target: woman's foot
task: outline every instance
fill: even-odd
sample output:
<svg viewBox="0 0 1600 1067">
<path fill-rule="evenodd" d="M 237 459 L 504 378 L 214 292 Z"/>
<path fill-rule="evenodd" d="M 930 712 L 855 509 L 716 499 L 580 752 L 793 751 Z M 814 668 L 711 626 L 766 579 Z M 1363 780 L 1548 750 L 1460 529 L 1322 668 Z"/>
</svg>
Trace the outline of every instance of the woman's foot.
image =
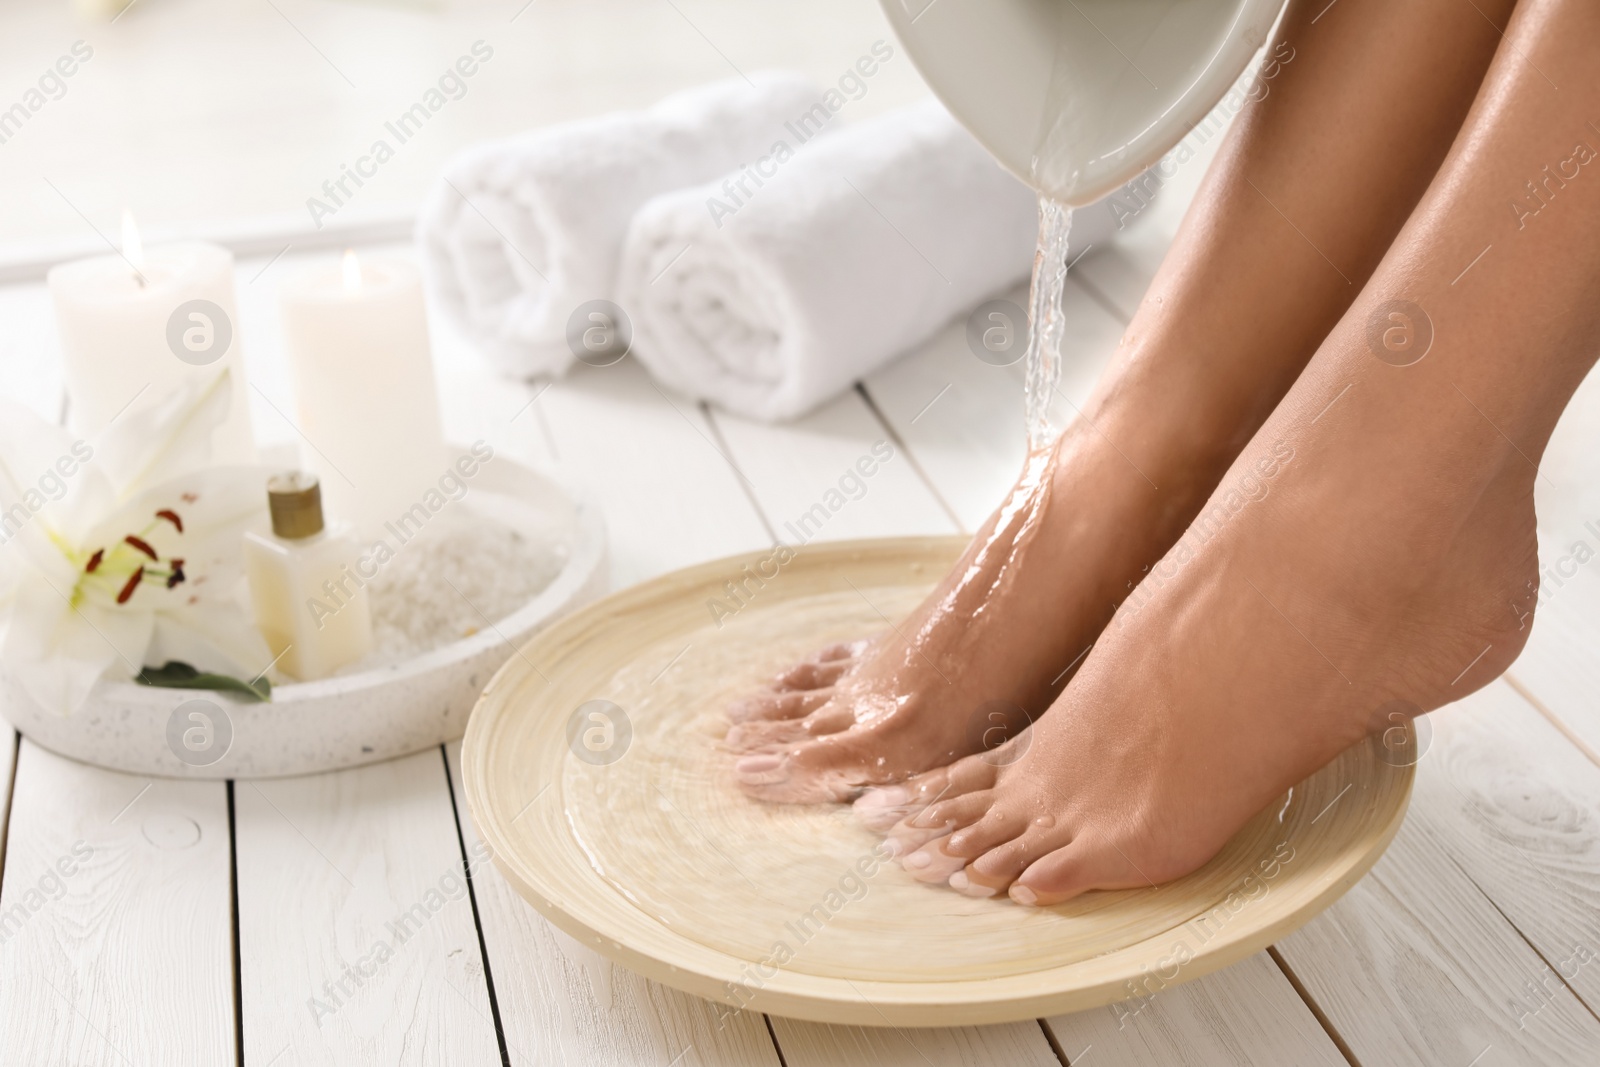
<svg viewBox="0 0 1600 1067">
<path fill-rule="evenodd" d="M 947 578 L 912 615 L 871 641 L 827 648 L 729 708 L 728 746 L 744 754 L 735 767 L 741 786 L 754 797 L 783 802 L 846 800 L 868 785 L 894 781 L 1005 742 L 1045 711 L 1144 565 L 1165 551 L 1226 461 L 1162 471 L 1160 492 L 1106 438 L 1080 421 L 1052 450 L 1033 456 L 1004 504 L 977 535 Z"/>
<path fill-rule="evenodd" d="M 1442 160 L 1500 38 L 1494 24 L 1463 21 L 1449 0 L 1397 5 L 1360 0 L 1359 18 L 1316 24 L 1317 5 L 1290 5 L 1271 66 L 1231 133 L 1096 393 L 1046 471 L 1034 466 L 942 585 L 914 615 L 848 661 L 815 662 L 737 706 L 729 743 L 747 754 L 738 766 L 741 785 L 761 800 L 813 801 L 847 797 L 862 785 L 894 780 L 981 748 L 1039 716 L 1142 570 L 1169 548 L 1235 456 L 1282 398 L 1380 261 Z M 1500 20 L 1511 0 L 1483 0 L 1486 17 Z"/>
<path fill-rule="evenodd" d="M 908 810 L 889 831 L 910 872 L 966 892 L 1046 905 L 1094 888 L 1137 887 L 1185 875 L 1207 861 L 1255 813 L 1403 707 L 1423 712 L 1464 696 L 1503 672 L 1528 640 L 1538 586 L 1533 488 L 1537 464 L 1558 418 L 1600 352 L 1600 315 L 1592 296 L 1600 271 L 1600 184 L 1566 180 L 1557 199 L 1507 212 L 1502 193 L 1541 169 L 1567 130 L 1580 128 L 1600 83 L 1588 44 L 1600 31 L 1600 9 L 1581 0 L 1519 4 L 1472 113 L 1447 161 L 1375 275 L 1222 483 L 1211 504 L 1130 600 L 1047 716 L 989 760 L 969 759 L 858 801 L 864 817 L 879 825 Z M 1222 523 L 1207 523 L 1217 502 L 1239 488 L 1253 458 L 1291 452 L 1269 490 Z M 1581 144 L 1572 158 L 1596 158 Z"/>
<path fill-rule="evenodd" d="M 1519 4 L 1481 92 L 1451 154 L 1375 275 L 1234 466 L 1201 517 L 1140 586 L 1048 715 L 990 760 L 969 759 L 858 801 L 863 818 L 888 830 L 909 872 L 968 893 L 1049 905 L 1090 889 L 1139 887 L 1182 876 L 1212 858 L 1251 816 L 1386 720 L 1391 709 L 1430 710 L 1479 689 L 1509 666 L 1528 639 L 1538 586 L 1533 489 L 1537 463 L 1564 407 L 1600 352 L 1600 316 L 1592 295 L 1600 270 L 1600 184 L 1566 181 L 1557 200 L 1507 212 L 1502 193 L 1542 167 L 1565 130 L 1581 127 L 1600 80 L 1586 48 L 1600 30 L 1600 10 L 1579 0 Z M 1241 512 L 1211 523 L 1216 503 L 1240 487 L 1254 459 L 1283 450 L 1288 466 Z"/>
<path fill-rule="evenodd" d="M 1375 424 L 1329 419 L 1296 437 L 1290 458 L 1267 492 L 1233 517 L 1206 522 L 1255 451 L 1282 454 L 1287 443 L 1247 450 L 1201 517 L 1129 602 L 1047 716 L 1004 749 L 862 796 L 856 810 L 869 825 L 887 832 L 911 875 L 981 897 L 1006 893 L 1021 904 L 1054 904 L 1087 890 L 1148 886 L 1190 873 L 1212 857 L 1254 814 L 1379 725 L 1389 726 L 1383 708 L 1430 709 L 1465 695 L 1503 672 L 1528 637 L 1537 579 L 1531 465 L 1507 447 L 1485 489 L 1469 469 L 1444 470 L 1460 458 L 1424 443 L 1452 440 L 1446 428 L 1410 426 L 1384 437 Z M 1390 458 L 1382 482 L 1369 476 L 1378 455 Z M 1448 413 L 1457 427 L 1471 409 Z"/>
</svg>

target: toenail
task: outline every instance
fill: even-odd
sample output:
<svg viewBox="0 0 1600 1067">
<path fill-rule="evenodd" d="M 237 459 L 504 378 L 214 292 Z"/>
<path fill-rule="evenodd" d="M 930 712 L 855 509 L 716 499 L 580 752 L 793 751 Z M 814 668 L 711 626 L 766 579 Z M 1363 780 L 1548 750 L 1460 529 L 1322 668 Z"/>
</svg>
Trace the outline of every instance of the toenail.
<svg viewBox="0 0 1600 1067">
<path fill-rule="evenodd" d="M 985 886 L 971 881 L 964 869 L 951 875 L 948 881 L 950 887 L 969 897 L 982 898 L 992 897 L 998 894 L 999 890 L 993 887 Z"/>
<path fill-rule="evenodd" d="M 754 754 L 743 757 L 735 763 L 735 772 L 742 775 L 753 774 L 759 774 L 775 770 L 783 763 L 780 756 L 769 754 Z"/>
<path fill-rule="evenodd" d="M 993 896 L 999 891 L 992 886 L 982 886 L 967 877 L 965 870 L 957 870 L 954 875 L 950 875 L 950 888 L 967 896 Z"/>
<path fill-rule="evenodd" d="M 906 858 L 905 865 L 912 868 L 921 869 L 928 867 L 932 862 L 932 857 L 926 853 L 920 851 L 912 854 Z"/>
<path fill-rule="evenodd" d="M 891 858 L 897 858 L 905 851 L 905 847 L 901 841 L 893 837 L 885 838 L 883 843 L 886 850 L 889 854 Z"/>
<path fill-rule="evenodd" d="M 1038 895 L 1028 887 L 1019 885 L 1013 885 L 1009 892 L 1011 899 L 1020 904 L 1027 906 L 1036 906 L 1038 901 Z"/>
</svg>

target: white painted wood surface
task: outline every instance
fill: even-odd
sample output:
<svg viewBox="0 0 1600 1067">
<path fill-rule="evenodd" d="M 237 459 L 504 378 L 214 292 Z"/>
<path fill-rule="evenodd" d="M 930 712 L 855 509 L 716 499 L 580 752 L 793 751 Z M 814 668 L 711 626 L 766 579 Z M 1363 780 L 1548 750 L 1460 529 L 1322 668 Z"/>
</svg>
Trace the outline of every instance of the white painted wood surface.
<svg viewBox="0 0 1600 1067">
<path fill-rule="evenodd" d="M 789 1067 L 975 1067 L 992 1064 L 1010 1067 L 1045 1067 L 1059 1063 L 1037 1023 L 1018 1023 L 977 1028 L 939 1029 L 866 1028 L 805 1023 L 773 1017 L 773 1031 Z"/>
<path fill-rule="evenodd" d="M 1593 1010 L 1600 1010 L 1600 770 L 1503 680 L 1429 719 L 1432 736 L 1419 767 L 1414 821 L 1443 844 L 1454 862 L 1537 951 L 1545 963 L 1530 992 L 1524 985 L 1522 999 L 1534 1013 L 1548 992 L 1564 982 Z"/>
<path fill-rule="evenodd" d="M 1531 641 L 1509 673 L 1521 689 L 1588 753 L 1590 758 L 1600 763 L 1600 707 L 1593 697 L 1600 686 L 1600 564 L 1600 477 L 1596 477 L 1595 441 L 1600 421 L 1600 376 L 1592 374 L 1582 384 L 1560 420 L 1547 449 L 1535 489 L 1538 509 L 1541 579 Z"/>
<path fill-rule="evenodd" d="M 1528 987 L 1546 975 L 1545 963 L 1497 908 L 1461 870 L 1444 841 L 1433 836 L 1423 817 L 1413 817 L 1403 826 L 1387 854 L 1367 877 L 1319 918 L 1278 944 L 1281 957 L 1361 1064 L 1439 1065 L 1476 1063 L 1476 1067 L 1591 1063 L 1600 1043 L 1600 1023 L 1563 983 L 1547 984 L 1535 1005 Z"/>
<path fill-rule="evenodd" d="M 21 741 L 20 735 L 8 727 L 0 727 L 0 862 L 3 862 L 7 837 L 8 819 L 12 794 L 12 787 L 17 751 Z M 4 883 L 0 883 L 1 890 Z"/>
<path fill-rule="evenodd" d="M 246 1064 L 493 1064 L 500 1053 L 442 752 L 437 748 L 385 763 L 310 777 L 235 784 L 235 806 L 244 1051 Z"/>
<path fill-rule="evenodd" d="M 593 489 L 605 514 L 611 539 L 613 586 L 620 587 L 671 569 L 770 544 L 770 535 L 748 503 L 739 473 L 734 470 L 700 406 L 681 397 L 668 397 L 632 359 L 607 368 L 581 367 L 540 394 L 535 406 L 548 427 L 562 468 L 572 479 Z"/>
<path fill-rule="evenodd" d="M 229 819 L 225 783 L 142 779 L 81 765 L 22 741 L 16 765 L 0 903 L 0 1064 L 31 1067 L 42 1064 L 106 1065 L 232 1062 L 235 1038 Z"/>
<path fill-rule="evenodd" d="M 667 92 L 775 67 L 801 70 L 830 86 L 879 40 L 894 40 L 877 4 L 851 0 L 753 6 L 742 0 L 536 0 L 438 0 L 368 4 L 322 3 L 310 0 L 217 4 L 199 0 L 141 0 L 113 24 L 82 19 L 68 2 L 7 5 L 0 35 L 0 68 L 13 73 L 4 90 L 8 107 L 78 39 L 95 50 L 66 87 L 4 146 L 8 165 L 0 173 L 0 240 L 50 239 L 69 234 L 99 244 L 88 222 L 114 235 L 121 207 L 130 206 L 156 232 L 244 218 L 271 217 L 310 230 L 309 197 L 334 205 L 322 186 L 386 136 L 395 154 L 333 215 L 332 223 L 413 212 L 447 158 L 470 143 L 613 109 L 646 107 Z M 383 127 L 419 100 L 477 40 L 494 53 L 422 130 L 401 145 Z M 850 119 L 874 115 L 927 94 L 912 65 L 898 48 L 846 110 Z"/>
<path fill-rule="evenodd" d="M 1140 1067 L 1151 1063 L 1212 1067 L 1343 1067 L 1343 1055 L 1268 953 L 1262 952 L 1221 971 L 1158 993 L 1152 997 L 1077 1014 L 1052 1017 L 1044 1021 L 1070 1063 L 1092 1063 L 1098 1067 Z"/>
<path fill-rule="evenodd" d="M 945 534 L 957 532 L 957 524 L 920 477 L 912 459 L 899 448 L 858 391 L 849 391 L 804 419 L 783 426 L 764 425 L 721 411 L 712 411 L 711 419 L 745 480 L 745 486 L 779 541 L 793 545 L 812 540 L 835 540 L 874 536 L 889 528 L 901 534 Z M 832 491 L 846 501 L 817 528 L 801 520 Z"/>
</svg>

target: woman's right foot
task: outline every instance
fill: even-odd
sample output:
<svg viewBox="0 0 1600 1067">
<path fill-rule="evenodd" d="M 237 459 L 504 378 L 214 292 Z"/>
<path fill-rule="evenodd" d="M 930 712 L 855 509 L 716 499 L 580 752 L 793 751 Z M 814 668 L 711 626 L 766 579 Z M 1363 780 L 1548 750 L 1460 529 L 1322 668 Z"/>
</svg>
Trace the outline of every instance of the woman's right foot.
<svg viewBox="0 0 1600 1067">
<path fill-rule="evenodd" d="M 893 782 L 1001 744 L 1044 712 L 1149 561 L 1159 558 L 1212 488 L 1215 476 L 1193 460 L 1189 470 L 1145 468 L 1160 481 L 1160 489 L 1095 426 L 1080 418 L 1049 451 L 1034 454 L 1003 505 L 977 534 L 951 572 L 916 610 L 872 641 L 826 648 L 731 707 L 727 746 L 744 753 L 735 770 L 745 792 L 762 800 L 803 803 L 846 800 L 867 786 Z"/>
</svg>

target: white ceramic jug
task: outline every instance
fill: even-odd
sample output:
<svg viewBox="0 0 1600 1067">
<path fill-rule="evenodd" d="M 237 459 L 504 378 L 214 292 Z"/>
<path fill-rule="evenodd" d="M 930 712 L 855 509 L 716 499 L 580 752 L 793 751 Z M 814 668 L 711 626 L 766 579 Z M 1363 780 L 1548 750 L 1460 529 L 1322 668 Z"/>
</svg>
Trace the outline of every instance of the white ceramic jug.
<svg viewBox="0 0 1600 1067">
<path fill-rule="evenodd" d="M 880 0 L 912 62 L 941 101 L 1005 167 L 1043 194 L 1076 207 L 1091 203 L 1137 176 L 1167 152 L 1216 105 L 1264 42 L 1286 0 Z"/>
</svg>

